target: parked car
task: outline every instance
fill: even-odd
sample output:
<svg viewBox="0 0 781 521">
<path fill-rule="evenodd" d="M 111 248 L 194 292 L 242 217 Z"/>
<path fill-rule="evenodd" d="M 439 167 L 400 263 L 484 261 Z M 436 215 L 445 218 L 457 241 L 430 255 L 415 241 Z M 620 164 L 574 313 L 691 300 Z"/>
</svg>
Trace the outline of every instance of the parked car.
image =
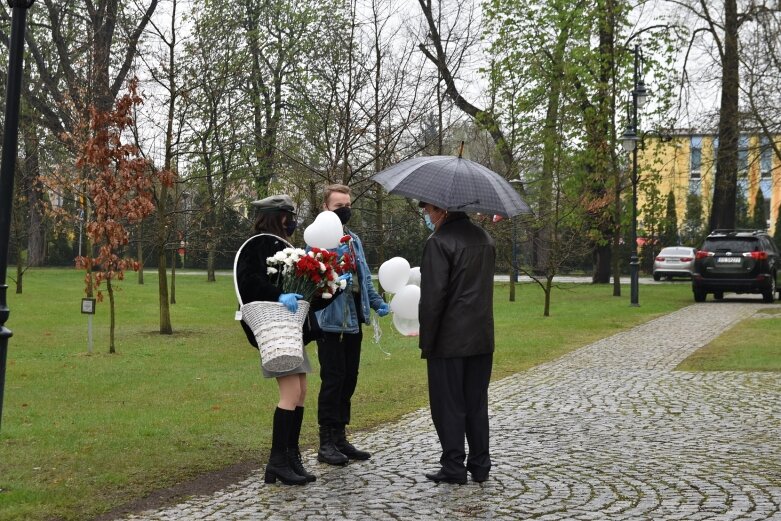
<svg viewBox="0 0 781 521">
<path fill-rule="evenodd" d="M 715 230 L 705 240 L 701 248 L 696 254 L 692 279 L 692 288 L 695 302 L 704 302 L 708 293 L 712 293 L 717 300 L 722 299 L 725 292 L 748 293 L 761 293 L 765 302 L 773 302 L 778 291 L 777 276 L 781 260 L 779 252 L 774 242 L 765 230 Z"/>
<path fill-rule="evenodd" d="M 670 280 L 675 276 L 691 278 L 693 271 L 696 251 L 693 247 L 679 246 L 666 247 L 661 250 L 659 254 L 655 257 L 653 267 L 653 277 L 655 281 L 659 281 L 663 276 Z"/>
</svg>

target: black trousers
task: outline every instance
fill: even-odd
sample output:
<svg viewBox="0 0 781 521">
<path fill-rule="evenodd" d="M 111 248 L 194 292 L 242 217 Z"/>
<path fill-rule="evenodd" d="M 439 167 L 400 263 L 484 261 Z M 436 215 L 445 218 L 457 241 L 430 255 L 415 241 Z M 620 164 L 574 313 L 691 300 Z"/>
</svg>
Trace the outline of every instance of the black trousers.
<svg viewBox="0 0 781 521">
<path fill-rule="evenodd" d="M 360 360 L 362 337 L 362 330 L 359 325 L 359 330 L 358 334 L 336 333 L 326 333 L 317 341 L 321 383 L 318 399 L 318 424 L 325 426 L 342 426 L 350 423 L 351 405 L 351 399 L 356 389 Z"/>
<path fill-rule="evenodd" d="M 468 469 L 477 478 L 486 478 L 490 469 L 488 403 L 488 388 L 491 374 L 493 353 L 468 357 L 450 358 L 431 358 L 427 360 L 429 395 L 432 419 L 442 447 L 441 463 L 443 472 L 448 476 L 463 477 Z M 465 451 L 464 441 L 465 436 L 469 449 L 466 467 L 464 467 Z"/>
</svg>

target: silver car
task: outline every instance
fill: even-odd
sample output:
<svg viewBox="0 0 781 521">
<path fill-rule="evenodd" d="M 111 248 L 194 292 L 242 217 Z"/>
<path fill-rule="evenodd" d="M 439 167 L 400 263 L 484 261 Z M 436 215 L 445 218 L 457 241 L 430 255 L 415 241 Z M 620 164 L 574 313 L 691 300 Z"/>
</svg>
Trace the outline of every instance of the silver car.
<svg viewBox="0 0 781 521">
<path fill-rule="evenodd" d="M 674 276 L 691 278 L 693 271 L 696 252 L 695 248 L 681 246 L 663 248 L 655 258 L 653 266 L 653 277 L 655 281 L 659 281 L 662 277 L 666 277 L 670 281 Z"/>
</svg>

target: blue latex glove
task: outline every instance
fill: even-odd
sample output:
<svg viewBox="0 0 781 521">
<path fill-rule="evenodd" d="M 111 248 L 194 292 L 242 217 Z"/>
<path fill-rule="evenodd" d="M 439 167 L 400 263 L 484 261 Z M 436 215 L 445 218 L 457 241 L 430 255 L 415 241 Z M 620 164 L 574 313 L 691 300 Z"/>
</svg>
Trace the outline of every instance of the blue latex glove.
<svg viewBox="0 0 781 521">
<path fill-rule="evenodd" d="M 340 257 L 349 252 L 349 245 L 345 244 L 340 244 L 336 249 L 336 254 Z"/>
<path fill-rule="evenodd" d="M 298 299 L 302 299 L 304 297 L 302 295 L 295 293 L 284 293 L 279 296 L 278 301 L 279 302 L 286 306 L 286 307 L 290 312 L 295 313 L 298 308 Z"/>
<path fill-rule="evenodd" d="M 390 309 L 389 304 L 385 303 L 383 303 L 376 311 L 379 317 L 383 317 L 389 314 L 390 313 Z"/>
<path fill-rule="evenodd" d="M 352 274 L 350 273 L 346 273 L 338 277 L 339 282 L 340 281 L 344 280 L 349 285 L 351 282 L 352 278 Z"/>
</svg>

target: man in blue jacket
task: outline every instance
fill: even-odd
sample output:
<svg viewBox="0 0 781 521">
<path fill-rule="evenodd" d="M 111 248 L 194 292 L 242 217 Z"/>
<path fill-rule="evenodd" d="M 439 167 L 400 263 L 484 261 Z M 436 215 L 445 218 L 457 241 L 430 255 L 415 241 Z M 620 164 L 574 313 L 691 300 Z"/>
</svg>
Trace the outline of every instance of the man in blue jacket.
<svg viewBox="0 0 781 521">
<path fill-rule="evenodd" d="M 351 202 L 350 187 L 334 183 L 325 189 L 323 209 L 333 211 L 340 219 L 351 239 L 346 245 L 340 246 L 340 252 L 349 252 L 354 259 L 355 267 L 350 285 L 344 292 L 335 298 L 333 303 L 323 310 L 316 313 L 318 323 L 323 332 L 322 337 L 317 341 L 320 366 L 321 385 L 318 400 L 318 420 L 320 431 L 320 447 L 318 453 L 318 461 L 333 465 L 345 465 L 349 459 L 368 460 L 371 454 L 356 448 L 346 439 L 345 426 L 350 423 L 351 401 L 357 382 L 362 340 L 362 324 L 369 324 L 370 309 L 374 309 L 380 317 L 389 314 L 389 306 L 377 292 L 372 283 L 371 275 L 359 237 L 345 227 L 351 216 Z"/>
</svg>

